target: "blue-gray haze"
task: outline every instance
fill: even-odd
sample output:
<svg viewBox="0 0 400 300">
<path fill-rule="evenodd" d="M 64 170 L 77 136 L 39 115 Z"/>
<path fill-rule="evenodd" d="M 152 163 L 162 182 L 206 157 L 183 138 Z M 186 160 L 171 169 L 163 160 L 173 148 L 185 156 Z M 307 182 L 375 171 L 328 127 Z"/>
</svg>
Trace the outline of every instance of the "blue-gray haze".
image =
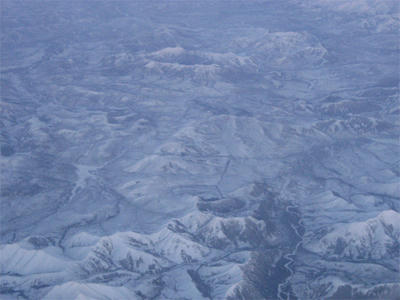
<svg viewBox="0 0 400 300">
<path fill-rule="evenodd" d="M 1 157 L 0 299 L 63 300 L 225 299 L 230 300 L 293 299 L 399 299 L 400 202 L 399 95 L 399 3 L 394 0 L 259 0 L 214 1 L 63 0 L 1 0 L 1 78 L 0 129 Z"/>
</svg>

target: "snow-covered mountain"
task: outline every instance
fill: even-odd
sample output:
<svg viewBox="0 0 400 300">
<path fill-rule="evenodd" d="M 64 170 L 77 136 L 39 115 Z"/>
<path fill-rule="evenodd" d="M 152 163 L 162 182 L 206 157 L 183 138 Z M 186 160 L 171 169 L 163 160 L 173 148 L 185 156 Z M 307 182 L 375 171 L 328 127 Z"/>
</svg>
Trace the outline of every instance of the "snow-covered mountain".
<svg viewBox="0 0 400 300">
<path fill-rule="evenodd" d="M 246 299 L 397 299 L 400 291 L 399 272 L 400 245 L 399 120 L 399 6 L 396 1 L 357 0 L 275 1 L 254 0 L 224 1 L 51 1 L 3 0 L 1 12 L 0 193 L 0 299 L 225 299 L 229 300 Z"/>
</svg>

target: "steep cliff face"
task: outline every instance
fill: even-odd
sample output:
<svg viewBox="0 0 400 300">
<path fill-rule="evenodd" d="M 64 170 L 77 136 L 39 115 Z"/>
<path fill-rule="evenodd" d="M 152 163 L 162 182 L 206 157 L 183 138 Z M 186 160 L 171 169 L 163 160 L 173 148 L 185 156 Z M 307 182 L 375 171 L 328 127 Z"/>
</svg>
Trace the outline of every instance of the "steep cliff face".
<svg viewBox="0 0 400 300">
<path fill-rule="evenodd" d="M 391 0 L 383 1 L 255 1 L 30 1 L 2 0 L 2 25 L 0 131 L 1 218 L 0 235 L 0 291 L 2 299 L 394 299 L 400 290 L 398 260 L 400 255 L 399 114 L 398 3 Z"/>
</svg>

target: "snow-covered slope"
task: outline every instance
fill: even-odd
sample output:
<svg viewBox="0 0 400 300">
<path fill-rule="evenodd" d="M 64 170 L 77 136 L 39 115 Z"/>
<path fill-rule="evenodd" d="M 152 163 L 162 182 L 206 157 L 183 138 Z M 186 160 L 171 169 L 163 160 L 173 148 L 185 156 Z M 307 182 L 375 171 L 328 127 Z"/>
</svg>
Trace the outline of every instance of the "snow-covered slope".
<svg viewBox="0 0 400 300">
<path fill-rule="evenodd" d="M 329 232 L 319 240 L 307 246 L 308 250 L 319 253 L 324 256 L 339 257 L 357 261 L 361 260 L 380 261 L 384 262 L 392 260 L 393 268 L 397 268 L 400 233 L 400 214 L 391 210 L 389 211 L 384 211 L 374 218 L 361 222 L 356 222 L 345 224 L 339 224 L 334 226 L 330 232 Z"/>
</svg>

